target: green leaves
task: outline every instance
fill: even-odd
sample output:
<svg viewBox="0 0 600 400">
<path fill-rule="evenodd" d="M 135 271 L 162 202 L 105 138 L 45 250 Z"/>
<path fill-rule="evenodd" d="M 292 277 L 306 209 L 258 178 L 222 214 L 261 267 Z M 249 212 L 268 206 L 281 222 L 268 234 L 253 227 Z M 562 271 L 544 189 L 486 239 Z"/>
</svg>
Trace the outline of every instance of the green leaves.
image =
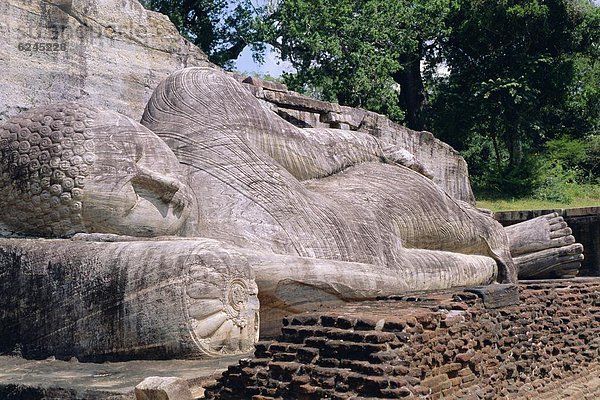
<svg viewBox="0 0 600 400">
<path fill-rule="evenodd" d="M 453 28 L 441 48 L 441 55 L 447 62 L 450 72 L 448 77 L 431 76 L 428 82 L 432 96 L 430 122 L 434 132 L 467 154 L 471 161 L 470 170 L 475 181 L 483 183 L 479 189 L 507 191 L 515 187 L 512 177 L 529 180 L 522 172 L 529 171 L 532 178 L 539 173 L 538 163 L 546 141 L 564 135 L 580 136 L 594 131 L 592 120 L 599 121 L 600 115 L 597 110 L 587 118 L 580 117 L 594 109 L 593 102 L 585 101 L 586 96 L 595 97 L 593 86 L 582 82 L 592 82 L 594 65 L 589 58 L 582 59 L 581 52 L 589 52 L 598 47 L 598 9 L 585 0 L 471 0 L 461 2 L 460 7 L 449 14 L 447 24 Z M 474 156 L 478 147 L 470 148 L 476 142 L 481 147 L 486 141 L 495 151 L 491 153 L 495 160 L 493 170 L 489 163 Z M 500 179 L 492 185 L 489 178 L 495 175 Z M 538 179 L 533 179 L 528 190 L 533 190 Z M 478 141 L 470 141 L 469 137 L 478 137 Z"/>
<path fill-rule="evenodd" d="M 297 71 L 294 76 L 286 75 L 286 83 L 295 90 L 316 92 L 324 99 L 385 113 L 394 119 L 401 120 L 404 114 L 399 105 L 401 90 L 410 91 L 409 87 L 399 88 L 399 77 L 406 68 L 406 60 L 420 60 L 425 52 L 424 42 L 434 40 L 444 22 L 444 16 L 453 0 L 416 1 L 350 0 L 329 1 L 283 0 L 280 7 L 268 41 L 280 49 L 283 58 L 290 61 Z"/>
</svg>

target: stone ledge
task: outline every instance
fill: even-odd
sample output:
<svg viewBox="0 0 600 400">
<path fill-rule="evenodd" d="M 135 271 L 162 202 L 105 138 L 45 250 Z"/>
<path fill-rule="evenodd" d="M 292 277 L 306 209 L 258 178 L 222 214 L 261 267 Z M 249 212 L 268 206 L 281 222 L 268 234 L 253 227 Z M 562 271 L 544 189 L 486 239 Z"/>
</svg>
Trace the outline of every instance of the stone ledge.
<svg viewBox="0 0 600 400">
<path fill-rule="evenodd" d="M 340 112 L 341 110 L 339 105 L 334 103 L 329 103 L 298 94 L 294 92 L 282 92 L 280 91 L 264 90 L 264 99 L 270 102 L 287 107 L 304 111 L 325 112 Z"/>
<path fill-rule="evenodd" d="M 70 400 L 135 400 L 133 392 L 135 386 L 151 375 L 166 376 L 175 376 L 185 380 L 197 398 L 203 393 L 203 387 L 212 382 L 231 365 L 236 365 L 242 356 L 224 357 L 214 360 L 133 361 L 112 363 L 80 363 L 76 361 L 69 362 L 51 359 L 45 360 L 27 360 L 17 357 L 0 356 L 0 399 L 7 400 L 57 399 Z"/>
<path fill-rule="evenodd" d="M 533 210 L 513 211 L 506 211 L 494 212 L 494 218 L 505 225 L 510 225 L 528 220 L 540 216 L 556 212 L 565 219 L 581 217 L 589 217 L 596 221 L 600 221 L 600 206 L 594 207 L 566 208 L 562 209 Z"/>
</svg>

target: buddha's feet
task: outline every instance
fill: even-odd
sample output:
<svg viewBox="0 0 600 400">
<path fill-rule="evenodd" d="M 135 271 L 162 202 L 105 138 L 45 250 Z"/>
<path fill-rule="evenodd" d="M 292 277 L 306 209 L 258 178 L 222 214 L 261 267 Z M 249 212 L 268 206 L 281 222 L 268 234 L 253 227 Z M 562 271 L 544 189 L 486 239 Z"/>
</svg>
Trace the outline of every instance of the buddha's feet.
<svg viewBox="0 0 600 400">
<path fill-rule="evenodd" d="M 524 279 L 559 278 L 567 278 L 576 276 L 580 268 L 583 257 L 583 246 L 576 242 L 571 229 L 561 216 L 556 213 L 551 213 L 505 228 L 511 243 L 511 254 L 519 269 L 519 278 Z"/>
</svg>

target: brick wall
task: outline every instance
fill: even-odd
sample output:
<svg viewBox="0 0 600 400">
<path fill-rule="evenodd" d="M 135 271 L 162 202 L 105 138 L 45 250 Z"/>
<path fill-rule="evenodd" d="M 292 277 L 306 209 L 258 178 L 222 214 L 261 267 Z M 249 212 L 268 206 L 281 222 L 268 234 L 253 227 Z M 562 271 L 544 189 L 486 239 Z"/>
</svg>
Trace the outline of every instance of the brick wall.
<svg viewBox="0 0 600 400">
<path fill-rule="evenodd" d="M 258 343 L 254 358 L 242 360 L 239 365 L 230 367 L 217 384 L 207 390 L 207 399 L 320 399 L 324 398 L 343 399 L 358 397 L 383 398 L 407 398 L 414 397 L 460 399 L 531 398 L 562 398 L 569 385 L 592 371 L 600 371 L 597 363 L 600 359 L 600 278 L 580 278 L 566 281 L 532 281 L 520 284 L 520 304 L 500 309 L 485 309 L 477 295 L 459 290 L 419 294 L 374 302 L 349 304 L 343 308 L 286 317 L 280 338 L 275 341 Z M 588 380 L 584 382 L 598 382 L 596 386 L 579 385 L 576 394 L 580 398 L 600 396 L 600 379 Z"/>
</svg>

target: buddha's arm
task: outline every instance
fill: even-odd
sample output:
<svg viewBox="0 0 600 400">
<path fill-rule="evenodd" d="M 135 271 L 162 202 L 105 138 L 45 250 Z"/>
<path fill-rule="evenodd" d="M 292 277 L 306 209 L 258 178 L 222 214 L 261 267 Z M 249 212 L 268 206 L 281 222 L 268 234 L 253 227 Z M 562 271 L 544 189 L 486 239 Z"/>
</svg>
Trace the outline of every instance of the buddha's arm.
<svg viewBox="0 0 600 400">
<path fill-rule="evenodd" d="M 272 132 L 264 133 L 256 133 L 253 139 L 256 145 L 283 166 L 301 181 L 329 176 L 352 166 L 365 162 L 383 162 L 403 165 L 431 178 L 431 173 L 410 152 L 403 148 L 383 142 L 368 133 L 335 129 L 318 128 L 295 129 L 297 134 L 284 136 Z M 279 122 L 288 124 L 285 120 Z"/>
<path fill-rule="evenodd" d="M 399 147 L 386 145 L 373 136 L 363 132 L 326 129 L 301 129 L 291 124 L 271 111 L 264 108 L 259 101 L 234 79 L 219 71 L 208 68 L 189 68 L 173 74 L 158 86 L 148 104 L 141 122 L 160 136 L 174 149 L 190 138 L 200 140 L 199 135 L 217 145 L 226 135 L 241 140 L 252 150 L 262 153 L 274 160 L 299 180 L 303 181 L 332 175 L 346 168 L 363 162 L 384 160 L 414 168 L 418 164 L 412 155 Z"/>
<path fill-rule="evenodd" d="M 384 153 L 381 144 L 375 137 L 363 132 L 335 130 L 331 129 L 302 129 L 294 127 L 286 127 L 294 130 L 294 134 L 281 135 L 277 132 L 284 132 L 285 127 L 281 127 L 281 131 L 269 132 L 255 132 L 252 137 L 248 138 L 253 144 L 267 154 L 292 174 L 296 179 L 303 181 L 332 175 L 356 164 L 384 160 Z M 278 121 L 279 117 L 274 114 L 268 118 L 274 118 L 273 125 L 288 124 L 285 120 Z"/>
</svg>

